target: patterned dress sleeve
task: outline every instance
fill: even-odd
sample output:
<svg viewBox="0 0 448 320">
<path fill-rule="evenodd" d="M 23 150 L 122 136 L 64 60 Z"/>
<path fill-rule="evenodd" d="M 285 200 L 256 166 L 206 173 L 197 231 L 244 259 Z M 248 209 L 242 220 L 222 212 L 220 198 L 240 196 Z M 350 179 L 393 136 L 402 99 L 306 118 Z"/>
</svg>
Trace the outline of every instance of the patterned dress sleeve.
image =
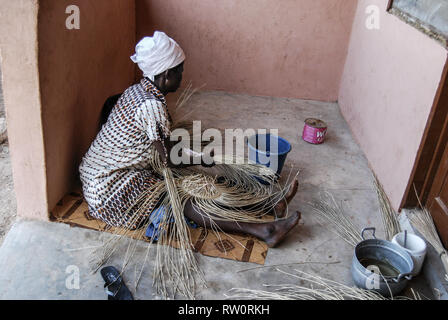
<svg viewBox="0 0 448 320">
<path fill-rule="evenodd" d="M 166 108 L 159 100 L 149 99 L 141 106 L 138 119 L 142 128 L 146 133 L 148 137 L 151 142 L 158 141 L 162 141 L 167 138 L 170 134 L 170 126 L 169 117 Z"/>
</svg>

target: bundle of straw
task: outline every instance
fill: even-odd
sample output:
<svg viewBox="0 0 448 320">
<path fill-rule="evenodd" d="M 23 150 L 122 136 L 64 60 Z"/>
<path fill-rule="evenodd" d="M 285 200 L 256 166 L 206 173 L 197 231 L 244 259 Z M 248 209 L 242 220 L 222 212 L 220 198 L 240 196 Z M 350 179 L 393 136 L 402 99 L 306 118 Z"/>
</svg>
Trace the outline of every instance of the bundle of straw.
<svg viewBox="0 0 448 320">
<path fill-rule="evenodd" d="M 401 232 L 401 228 L 398 219 L 398 215 L 393 209 L 387 196 L 382 186 L 376 176 L 374 176 L 374 183 L 377 194 L 380 207 L 381 215 L 386 237 L 387 240 L 391 241 L 393 237 L 397 234 Z"/>
<path fill-rule="evenodd" d="M 448 278 L 448 252 L 444 247 L 440 238 L 431 215 L 427 209 L 422 206 L 421 210 L 415 210 L 409 214 L 409 218 L 412 224 L 419 232 L 433 247 L 438 253 L 446 273 Z"/>
<path fill-rule="evenodd" d="M 421 300 L 420 295 L 411 289 L 413 297 L 396 297 L 386 298 L 374 291 L 348 286 L 322 277 L 309 274 L 299 270 L 294 270 L 296 273 L 289 273 L 276 268 L 276 271 L 294 278 L 299 283 L 303 282 L 307 285 L 292 284 L 266 285 L 263 286 L 274 289 L 271 291 L 256 290 L 241 288 L 234 288 L 229 291 L 231 295 L 225 295 L 231 299 L 251 299 L 274 300 Z"/>
<path fill-rule="evenodd" d="M 158 162 L 159 167 L 152 167 L 157 170 L 162 171 L 166 185 L 167 196 L 164 202 L 165 208 L 169 208 L 168 209 L 159 228 L 162 228 L 160 234 L 159 242 L 166 245 L 157 245 L 157 258 L 155 270 L 156 279 L 159 279 L 157 290 L 167 296 L 168 292 L 168 288 L 165 282 L 165 278 L 172 284 L 173 298 L 178 291 L 184 296 L 194 300 L 195 280 L 195 275 L 203 275 L 200 271 L 196 260 L 193 254 L 191 241 L 187 223 L 184 217 L 184 203 L 179 195 L 176 181 L 170 168 L 162 166 Z M 170 246 L 175 241 L 179 246 L 175 249 Z M 174 220 L 174 224 L 169 223 Z M 167 231 L 170 227 L 170 232 Z"/>
<path fill-rule="evenodd" d="M 416 188 L 414 184 L 414 191 L 419 204 L 421 210 L 415 210 L 409 214 L 409 218 L 412 224 L 420 233 L 433 247 L 438 253 L 444 268 L 446 275 L 445 275 L 448 281 L 448 252 L 444 247 L 438 233 L 436 228 L 432 217 L 429 211 L 422 203 Z"/>
<path fill-rule="evenodd" d="M 200 87 L 196 88 L 193 88 L 191 82 L 189 82 L 187 86 L 182 92 L 178 98 L 176 102 L 174 110 L 172 110 L 173 117 L 176 119 L 176 123 L 173 124 L 173 126 L 172 130 L 177 127 L 179 126 L 177 125 L 184 123 L 187 118 L 194 112 L 194 108 L 190 108 L 192 109 L 188 111 L 190 112 L 184 112 L 184 108 L 186 104 L 190 101 L 191 97 L 201 89 L 204 85 Z M 182 115 L 179 114 L 182 113 Z"/>
<path fill-rule="evenodd" d="M 127 222 L 130 226 L 142 216 L 146 214 L 160 198 L 165 211 L 159 224 L 157 248 L 154 272 L 154 284 L 158 292 L 166 298 L 170 296 L 174 298 L 179 293 L 189 299 L 194 299 L 197 279 L 205 285 L 205 281 L 194 255 L 187 223 L 183 216 L 185 204 L 189 201 L 209 217 L 212 231 L 220 238 L 217 232 L 223 232 L 214 221 L 220 220 L 238 222 L 265 223 L 260 218 L 270 212 L 289 190 L 298 173 L 289 175 L 286 184 L 282 186 L 275 182 L 276 174 L 265 166 L 251 163 L 247 160 L 225 155 L 215 157 L 214 176 L 201 169 L 169 168 L 162 160 L 155 147 L 150 150 L 151 168 L 165 179 L 141 194 L 135 203 L 124 215 L 133 217 Z M 110 259 L 120 243 L 129 241 L 122 268 L 122 274 L 136 252 L 137 244 L 126 237 L 140 237 L 153 221 L 151 216 L 146 224 L 136 231 L 125 228 L 119 229 L 117 236 L 110 239 L 93 254 L 94 272 Z M 154 244 L 151 240 L 135 284 L 136 289 L 148 257 L 149 248 Z M 193 93 L 190 87 L 190 92 L 183 93 L 178 103 L 178 107 L 184 105 Z M 270 182 L 270 186 L 262 184 L 260 180 Z M 183 123 L 178 123 L 176 127 L 182 127 Z M 192 130 L 187 124 L 186 129 Z"/>
<path fill-rule="evenodd" d="M 321 199 L 310 204 L 318 220 L 318 222 L 329 230 L 337 235 L 349 244 L 355 246 L 363 240 L 359 232 L 360 229 L 347 217 L 341 204 L 336 201 L 333 195 L 327 192 L 321 193 Z"/>
</svg>

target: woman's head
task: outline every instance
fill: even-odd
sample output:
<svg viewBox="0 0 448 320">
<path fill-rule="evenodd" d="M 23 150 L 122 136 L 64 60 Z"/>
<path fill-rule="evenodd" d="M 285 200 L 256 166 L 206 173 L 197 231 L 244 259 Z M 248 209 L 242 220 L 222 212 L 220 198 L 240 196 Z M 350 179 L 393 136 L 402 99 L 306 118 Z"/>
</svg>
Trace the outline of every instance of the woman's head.
<svg viewBox="0 0 448 320">
<path fill-rule="evenodd" d="M 139 68 L 143 71 L 143 75 L 156 83 L 156 85 L 161 85 L 167 90 L 166 93 L 175 91 L 179 88 L 182 77 L 183 67 L 183 63 L 185 59 L 185 54 L 178 44 L 164 33 L 157 30 L 152 37 L 145 37 L 136 45 L 136 53 L 131 58 L 133 62 L 138 64 Z"/>
<path fill-rule="evenodd" d="M 183 62 L 178 65 L 174 67 L 167 70 L 160 74 L 155 76 L 154 83 L 160 91 L 164 94 L 171 92 L 175 92 L 181 86 L 182 77 L 184 62 Z"/>
</svg>

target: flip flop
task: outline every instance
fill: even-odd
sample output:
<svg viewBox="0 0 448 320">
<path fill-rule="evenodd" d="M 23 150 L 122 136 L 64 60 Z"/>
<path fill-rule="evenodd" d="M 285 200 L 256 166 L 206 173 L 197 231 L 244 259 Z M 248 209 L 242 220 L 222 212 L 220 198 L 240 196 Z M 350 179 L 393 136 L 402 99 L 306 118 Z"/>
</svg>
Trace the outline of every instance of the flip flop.
<svg viewBox="0 0 448 320">
<path fill-rule="evenodd" d="M 108 296 L 108 300 L 134 300 L 131 293 L 124 283 L 123 279 L 118 271 L 115 267 L 111 266 L 103 267 L 100 272 L 105 282 L 104 289 Z"/>
</svg>

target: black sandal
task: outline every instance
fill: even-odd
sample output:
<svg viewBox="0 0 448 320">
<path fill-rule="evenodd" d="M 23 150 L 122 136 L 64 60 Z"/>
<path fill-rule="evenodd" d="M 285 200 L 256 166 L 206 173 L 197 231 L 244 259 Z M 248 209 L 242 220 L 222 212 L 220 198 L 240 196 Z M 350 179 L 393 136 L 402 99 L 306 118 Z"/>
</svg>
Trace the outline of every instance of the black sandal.
<svg viewBox="0 0 448 320">
<path fill-rule="evenodd" d="M 124 283 L 123 279 L 116 268 L 112 266 L 108 266 L 101 269 L 101 274 L 105 282 L 104 289 L 108 296 L 108 300 L 134 300 L 131 293 Z"/>
</svg>

